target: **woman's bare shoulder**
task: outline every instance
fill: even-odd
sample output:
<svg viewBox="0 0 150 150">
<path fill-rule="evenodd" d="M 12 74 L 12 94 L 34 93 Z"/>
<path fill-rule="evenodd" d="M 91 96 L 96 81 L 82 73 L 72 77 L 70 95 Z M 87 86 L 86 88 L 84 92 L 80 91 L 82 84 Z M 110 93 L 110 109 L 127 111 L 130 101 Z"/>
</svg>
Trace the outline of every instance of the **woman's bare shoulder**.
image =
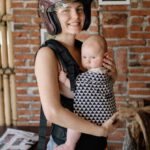
<svg viewBox="0 0 150 150">
<path fill-rule="evenodd" d="M 35 61 L 35 74 L 37 69 L 38 71 L 40 68 L 40 70 L 45 68 L 46 69 L 51 69 L 49 68 L 54 69 L 55 67 L 55 70 L 58 66 L 58 61 L 53 51 L 53 50 L 48 47 L 42 47 L 44 48 L 40 48 L 37 53 Z"/>
</svg>

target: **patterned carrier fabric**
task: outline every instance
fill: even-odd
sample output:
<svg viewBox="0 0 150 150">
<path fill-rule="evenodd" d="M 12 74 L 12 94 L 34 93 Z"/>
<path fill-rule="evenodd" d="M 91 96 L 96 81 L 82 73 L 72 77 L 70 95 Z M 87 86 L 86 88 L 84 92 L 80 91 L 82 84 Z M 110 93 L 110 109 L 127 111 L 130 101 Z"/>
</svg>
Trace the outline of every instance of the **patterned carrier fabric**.
<svg viewBox="0 0 150 150">
<path fill-rule="evenodd" d="M 110 118 L 116 110 L 115 97 L 114 98 L 113 88 L 113 84 L 109 77 L 106 73 L 102 73 L 90 72 L 86 72 L 79 75 L 78 76 L 76 80 L 76 88 L 74 100 L 74 112 L 79 116 L 84 118 L 85 119 L 89 120 L 94 123 L 98 125 L 100 125 Z"/>
</svg>

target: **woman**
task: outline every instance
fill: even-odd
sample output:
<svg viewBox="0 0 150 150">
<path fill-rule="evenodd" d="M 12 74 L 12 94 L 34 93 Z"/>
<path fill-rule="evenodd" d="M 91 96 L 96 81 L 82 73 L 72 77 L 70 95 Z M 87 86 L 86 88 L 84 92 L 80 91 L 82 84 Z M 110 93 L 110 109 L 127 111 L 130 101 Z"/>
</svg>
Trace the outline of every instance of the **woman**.
<svg viewBox="0 0 150 150">
<path fill-rule="evenodd" d="M 116 114 L 109 119 L 103 126 L 98 126 L 86 120 L 82 119 L 78 117 L 73 113 L 69 110 L 62 106 L 60 101 L 63 99 L 64 102 L 69 103 L 66 101 L 72 101 L 68 98 L 72 97 L 72 91 L 68 90 L 64 85 L 59 83 L 59 74 L 62 69 L 61 63 L 57 58 L 52 49 L 45 47 L 41 47 L 36 56 L 35 65 L 35 74 L 37 79 L 41 101 L 42 107 L 47 120 L 48 121 L 66 128 L 70 128 L 83 133 L 76 147 L 76 150 L 96 150 L 100 148 L 103 150 L 107 145 L 106 138 L 111 128 L 115 126 L 113 124 Z M 59 42 L 68 49 L 68 51 L 74 60 L 76 61 L 82 71 L 80 52 L 79 46 L 76 45 L 76 41 L 75 36 L 83 30 L 88 28 L 90 24 L 91 16 L 91 9 L 90 2 L 82 0 L 39 0 L 39 6 L 41 11 L 41 15 L 44 19 L 47 29 L 50 34 L 56 35 L 55 40 Z M 103 66 L 108 69 L 109 69 L 109 73 L 114 80 L 116 77 L 116 70 L 114 60 L 107 53 L 103 61 Z M 53 150 L 54 146 L 58 144 L 57 140 L 53 141 L 54 140 L 51 136 L 49 141 L 47 149 L 49 150 Z M 52 136 L 55 137 L 54 133 L 52 131 Z"/>
</svg>

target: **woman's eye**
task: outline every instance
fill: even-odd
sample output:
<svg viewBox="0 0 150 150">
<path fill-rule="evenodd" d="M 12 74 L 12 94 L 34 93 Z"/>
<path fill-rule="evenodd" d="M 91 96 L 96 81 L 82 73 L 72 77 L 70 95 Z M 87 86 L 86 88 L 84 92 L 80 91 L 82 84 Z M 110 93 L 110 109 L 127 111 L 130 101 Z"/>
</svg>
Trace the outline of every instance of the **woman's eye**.
<svg viewBox="0 0 150 150">
<path fill-rule="evenodd" d="M 62 13 L 68 13 L 70 10 L 67 8 L 63 10 Z"/>
<path fill-rule="evenodd" d="M 77 11 L 79 13 L 83 12 L 83 8 L 81 7 L 82 8 L 77 8 L 76 12 Z"/>
</svg>

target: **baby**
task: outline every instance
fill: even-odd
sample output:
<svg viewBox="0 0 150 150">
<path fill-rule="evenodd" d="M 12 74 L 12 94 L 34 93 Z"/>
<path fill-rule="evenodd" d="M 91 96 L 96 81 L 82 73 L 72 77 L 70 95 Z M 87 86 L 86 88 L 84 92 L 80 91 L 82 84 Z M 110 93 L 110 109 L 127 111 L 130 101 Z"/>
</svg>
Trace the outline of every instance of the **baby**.
<svg viewBox="0 0 150 150">
<path fill-rule="evenodd" d="M 74 113 L 83 118 L 89 120 L 94 123 L 98 125 L 101 125 L 107 120 L 116 112 L 116 108 L 115 99 L 113 92 L 113 82 L 110 76 L 109 77 L 107 71 L 103 66 L 103 61 L 104 55 L 107 51 L 107 44 L 104 38 L 100 36 L 91 36 L 83 43 L 81 51 L 82 63 L 83 68 L 87 69 L 87 71 L 78 75 L 76 79 L 76 89 L 74 95 Z M 80 133 L 76 131 L 69 129 L 67 131 L 67 138 L 66 143 L 59 146 L 57 146 L 55 150 L 74 150 L 77 142 L 80 137 Z M 63 71 L 60 74 L 60 82 L 64 83 L 66 86 L 70 88 L 70 82 Z"/>
</svg>

